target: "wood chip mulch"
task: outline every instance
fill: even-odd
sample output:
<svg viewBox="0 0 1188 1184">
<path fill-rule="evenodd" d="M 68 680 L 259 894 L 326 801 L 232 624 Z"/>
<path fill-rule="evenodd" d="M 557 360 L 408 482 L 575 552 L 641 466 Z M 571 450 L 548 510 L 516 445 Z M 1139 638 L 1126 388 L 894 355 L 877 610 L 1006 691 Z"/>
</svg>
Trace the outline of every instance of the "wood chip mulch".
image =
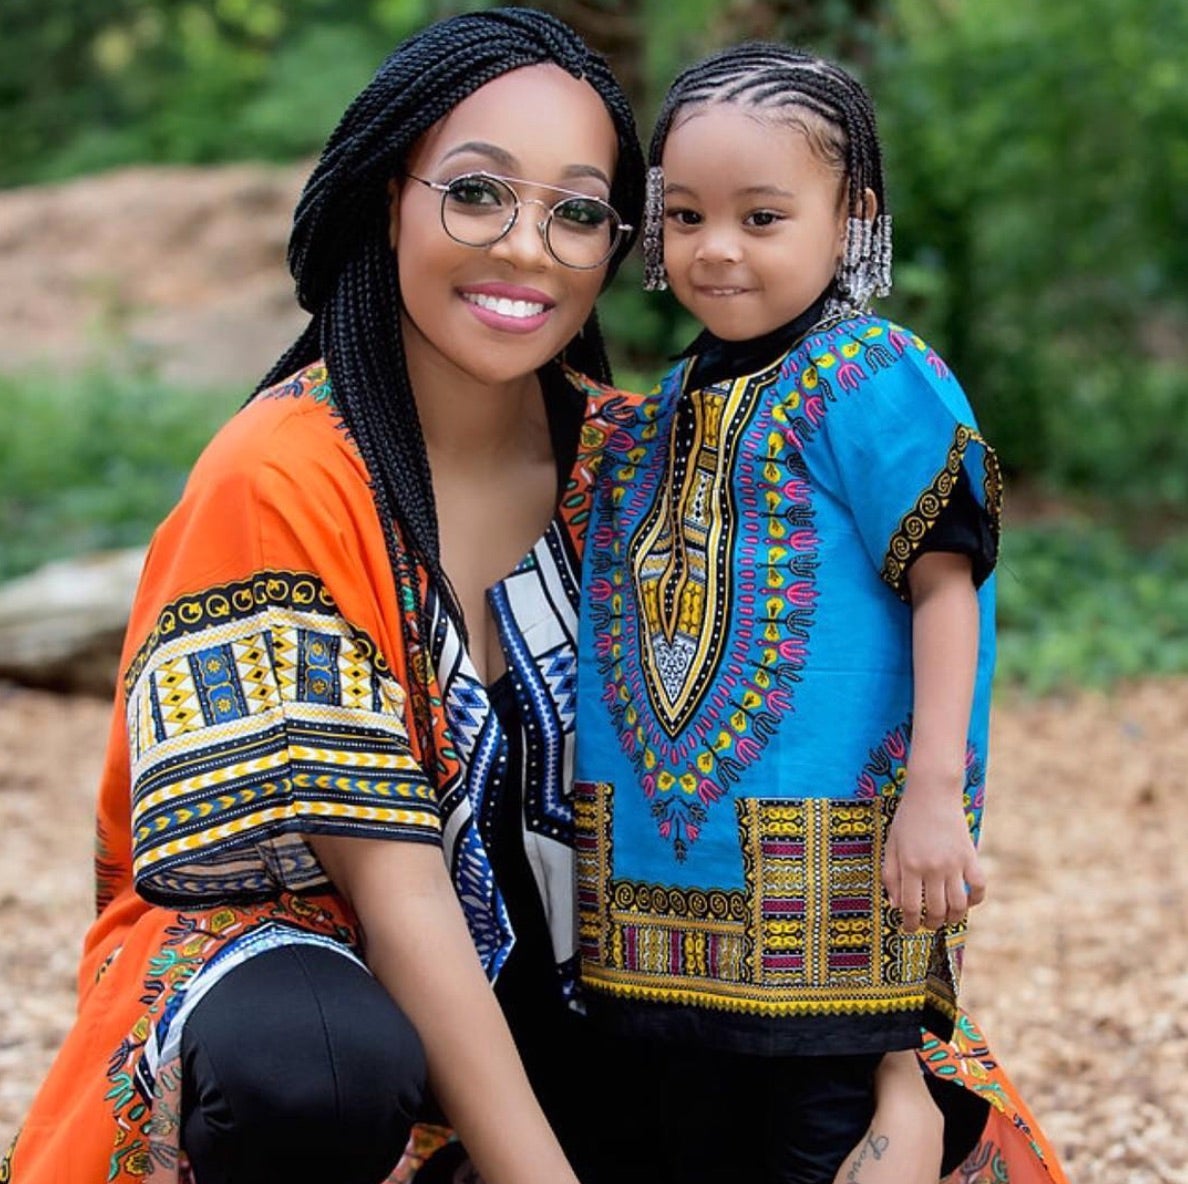
<svg viewBox="0 0 1188 1184">
<path fill-rule="evenodd" d="M 1143 682 L 1114 692 L 1035 701 L 1001 695 L 994 713 L 988 818 L 982 847 L 992 896 L 973 918 L 963 1001 L 979 1019 L 1062 1156 L 1073 1184 L 1188 1184 L 1188 796 L 1188 679 Z M 75 961 L 91 905 L 91 808 L 108 722 L 108 705 L 89 698 L 63 698 L 0 687 L 0 1148 L 6 1146 L 73 1015 Z"/>
</svg>

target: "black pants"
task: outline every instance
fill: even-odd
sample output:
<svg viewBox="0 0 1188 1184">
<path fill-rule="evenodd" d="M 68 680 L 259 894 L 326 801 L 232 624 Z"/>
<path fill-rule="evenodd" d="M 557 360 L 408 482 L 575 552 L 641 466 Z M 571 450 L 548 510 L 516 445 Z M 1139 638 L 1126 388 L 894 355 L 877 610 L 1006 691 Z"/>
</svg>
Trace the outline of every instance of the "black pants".
<svg viewBox="0 0 1188 1184">
<path fill-rule="evenodd" d="M 183 1036 L 182 1142 L 200 1184 L 379 1184 L 396 1165 L 416 1119 L 442 1120 L 425 1094 L 425 1055 L 412 1025 L 376 980 L 349 959 L 318 946 L 288 946 L 255 956 L 223 978 L 193 1010 Z M 500 978 L 498 994 L 537 1097 L 583 1184 L 799 1184 L 831 1180 L 843 1157 L 864 1133 L 871 1114 L 871 1073 L 878 1058 L 756 1058 L 633 1041 L 602 1032 L 568 1009 L 528 965 L 513 955 Z M 977 1142 L 987 1106 L 964 1089 L 938 1086 L 933 1092 L 946 1115 L 946 1172 Z"/>
<path fill-rule="evenodd" d="M 331 950 L 298 944 L 261 953 L 232 970 L 196 1005 L 183 1034 L 182 1141 L 199 1184 L 379 1184 L 400 1158 L 414 1120 L 444 1121 L 425 1089 L 425 1058 L 418 1034 L 384 988 L 361 967 Z M 654 1145 L 649 1123 L 635 1091 L 643 1080 L 633 1066 L 635 1055 L 623 1042 L 594 1033 L 585 1019 L 564 1006 L 555 985 L 513 954 L 500 978 L 498 993 L 534 1092 L 583 1184 L 656 1184 L 658 1177 L 646 1160 Z"/>
<path fill-rule="evenodd" d="M 726 1181 L 750 1184 L 830 1184 L 847 1153 L 867 1131 L 874 1109 L 873 1075 L 880 1056 L 765 1057 L 656 1045 L 651 1075 L 656 1102 L 656 1141 L 665 1149 L 663 1175 L 671 1184 L 719 1184 Z"/>
</svg>

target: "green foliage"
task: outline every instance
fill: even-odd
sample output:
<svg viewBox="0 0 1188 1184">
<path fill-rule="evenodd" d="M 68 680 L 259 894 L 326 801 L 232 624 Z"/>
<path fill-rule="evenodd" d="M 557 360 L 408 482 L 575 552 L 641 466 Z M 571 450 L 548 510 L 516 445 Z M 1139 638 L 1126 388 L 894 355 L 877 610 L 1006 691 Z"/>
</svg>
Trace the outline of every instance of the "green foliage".
<svg viewBox="0 0 1188 1184">
<path fill-rule="evenodd" d="M 177 498 L 197 453 L 244 396 L 206 391 L 178 391 L 148 377 L 94 372 L 65 379 L 50 375 L 0 376 L 0 400 L 5 408 L 5 429 L 0 439 L 0 579 L 11 577 L 46 561 L 100 549 L 143 543 Z"/>
<path fill-rule="evenodd" d="M 0 185 L 57 179 L 84 171 L 135 162 L 197 163 L 244 158 L 286 159 L 318 150 L 348 100 L 361 88 L 392 45 L 435 14 L 431 0 L 270 0 L 109 0 L 100 6 L 81 0 L 5 0 L 6 35 L 0 38 L 0 118 L 5 128 L 5 150 L 0 156 Z"/>
<path fill-rule="evenodd" d="M 899 38 L 886 44 L 874 84 L 890 164 L 891 196 L 896 217 L 899 288 L 892 308 L 944 351 L 968 389 L 1008 469 L 1134 504 L 1182 497 L 1188 457 L 1183 411 L 1188 393 L 1188 75 L 1180 68 L 1188 33 L 1188 5 L 1169 0 L 896 0 Z"/>
<path fill-rule="evenodd" d="M 1188 533 L 1180 532 L 1153 546 L 1136 547 L 1115 527 L 1086 520 L 1016 528 L 1006 532 L 999 570 L 999 680 L 1040 694 L 1086 686 L 1104 687 L 1123 678 L 1188 673 Z"/>
</svg>

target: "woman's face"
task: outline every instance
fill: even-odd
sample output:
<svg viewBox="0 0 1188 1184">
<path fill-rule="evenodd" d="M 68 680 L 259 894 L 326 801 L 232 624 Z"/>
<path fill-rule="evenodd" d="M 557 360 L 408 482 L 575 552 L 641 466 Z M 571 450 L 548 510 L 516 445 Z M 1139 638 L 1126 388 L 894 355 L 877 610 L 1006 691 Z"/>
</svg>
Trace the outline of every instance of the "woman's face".
<svg viewBox="0 0 1188 1184">
<path fill-rule="evenodd" d="M 606 263 L 587 271 L 564 266 L 551 256 L 538 227 L 564 190 L 608 200 L 617 154 L 617 136 L 610 116 L 595 89 L 554 65 L 544 64 L 512 70 L 478 89 L 424 135 L 408 157 L 407 173 L 434 183 L 447 183 L 464 174 L 482 172 L 511 179 L 523 205 L 510 232 L 493 245 L 473 248 L 453 240 L 442 226 L 442 193 L 406 176 L 393 184 L 389 235 L 399 262 L 405 344 L 411 366 L 490 383 L 511 382 L 532 372 L 561 351 L 588 318 L 606 275 Z"/>
</svg>

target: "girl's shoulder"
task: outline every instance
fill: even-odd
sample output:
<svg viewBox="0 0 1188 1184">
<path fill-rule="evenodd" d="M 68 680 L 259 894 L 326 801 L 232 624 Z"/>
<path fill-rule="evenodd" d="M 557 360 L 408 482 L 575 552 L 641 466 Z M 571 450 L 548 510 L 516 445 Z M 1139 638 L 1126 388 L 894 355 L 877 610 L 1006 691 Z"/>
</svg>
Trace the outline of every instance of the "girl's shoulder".
<svg viewBox="0 0 1188 1184">
<path fill-rule="evenodd" d="M 897 380 L 918 373 L 928 384 L 952 381 L 953 373 L 937 352 L 913 330 L 875 314 L 848 317 L 816 327 L 786 356 L 781 377 L 813 385 L 825 380 L 827 391 L 835 384 L 842 390 L 855 390 L 882 375 L 894 373 Z"/>
</svg>

